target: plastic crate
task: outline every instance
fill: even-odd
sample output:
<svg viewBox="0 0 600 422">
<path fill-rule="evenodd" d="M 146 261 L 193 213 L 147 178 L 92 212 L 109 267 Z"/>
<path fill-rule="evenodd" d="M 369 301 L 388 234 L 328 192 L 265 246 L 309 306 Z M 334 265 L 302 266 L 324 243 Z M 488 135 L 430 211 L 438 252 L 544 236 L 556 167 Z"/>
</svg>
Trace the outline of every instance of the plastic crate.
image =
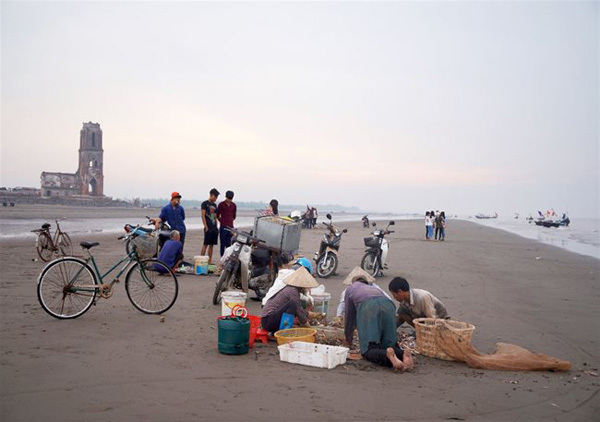
<svg viewBox="0 0 600 422">
<path fill-rule="evenodd" d="M 333 346 L 320 344 L 301 342 L 294 342 L 278 346 L 280 354 L 280 361 L 321 368 L 333 369 L 338 365 L 346 363 L 349 349 L 345 347 Z"/>
</svg>

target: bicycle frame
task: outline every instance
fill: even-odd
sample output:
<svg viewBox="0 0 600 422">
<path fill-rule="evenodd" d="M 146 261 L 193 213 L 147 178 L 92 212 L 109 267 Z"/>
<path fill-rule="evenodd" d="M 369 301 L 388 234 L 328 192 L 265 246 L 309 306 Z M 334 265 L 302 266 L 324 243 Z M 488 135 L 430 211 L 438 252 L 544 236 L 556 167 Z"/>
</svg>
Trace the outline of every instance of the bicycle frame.
<svg viewBox="0 0 600 422">
<path fill-rule="evenodd" d="M 58 248 L 58 240 L 59 236 L 62 232 L 60 228 L 59 221 L 62 221 L 62 219 L 60 220 L 55 220 L 56 225 L 56 229 L 53 239 L 52 237 L 53 248 L 56 249 Z M 50 229 L 48 229 L 48 234 L 50 234 Z"/>
<path fill-rule="evenodd" d="M 89 257 L 84 260 L 86 264 L 92 263 L 92 268 L 100 283 L 98 285 L 88 286 L 80 286 L 73 288 L 73 291 L 83 291 L 92 292 L 101 288 L 104 283 L 104 279 L 107 277 L 123 263 L 126 262 L 117 273 L 110 283 L 111 288 L 115 283 L 119 282 L 119 278 L 129 267 L 132 262 L 138 262 L 140 261 L 135 251 L 130 252 L 129 254 L 123 257 L 105 273 L 101 274 L 95 259 L 88 249 Z M 84 269 L 83 267 L 74 275 L 73 280 L 75 280 Z M 153 284 L 144 275 L 143 280 L 149 285 Z M 141 274 L 144 274 L 143 269 Z"/>
</svg>

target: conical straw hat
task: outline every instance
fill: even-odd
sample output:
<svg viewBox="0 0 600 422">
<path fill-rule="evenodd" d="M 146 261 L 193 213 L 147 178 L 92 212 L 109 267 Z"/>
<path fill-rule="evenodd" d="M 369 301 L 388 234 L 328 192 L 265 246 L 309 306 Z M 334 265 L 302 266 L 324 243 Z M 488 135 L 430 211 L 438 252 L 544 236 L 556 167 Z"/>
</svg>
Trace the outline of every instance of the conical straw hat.
<svg viewBox="0 0 600 422">
<path fill-rule="evenodd" d="M 375 279 L 360 267 L 355 267 L 342 283 L 345 285 L 351 285 L 354 281 L 361 280 L 365 281 L 370 284 L 373 284 L 375 281 Z"/>
<path fill-rule="evenodd" d="M 294 271 L 295 272 L 282 280 L 287 285 L 302 288 L 313 288 L 318 286 L 317 282 L 307 270 L 304 266 Z"/>
</svg>

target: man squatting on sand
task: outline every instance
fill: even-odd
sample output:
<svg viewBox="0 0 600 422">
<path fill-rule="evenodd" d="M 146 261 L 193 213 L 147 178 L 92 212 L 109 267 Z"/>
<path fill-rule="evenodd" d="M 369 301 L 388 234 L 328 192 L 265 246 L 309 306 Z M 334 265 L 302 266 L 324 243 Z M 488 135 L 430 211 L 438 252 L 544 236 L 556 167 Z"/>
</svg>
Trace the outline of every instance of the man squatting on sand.
<svg viewBox="0 0 600 422">
<path fill-rule="evenodd" d="M 397 314 L 397 328 L 405 322 L 414 327 L 413 319 L 420 318 L 436 318 L 449 319 L 448 313 L 443 303 L 429 292 L 421 289 L 412 289 L 406 279 L 399 277 L 395 277 L 389 284 L 389 289 L 393 297 L 400 302 Z"/>
<path fill-rule="evenodd" d="M 397 340 L 395 309 L 394 303 L 380 290 L 373 286 L 374 278 L 361 269 L 357 267 L 350 274 L 344 282 L 348 287 L 345 294 L 345 339 L 348 346 L 352 344 L 354 328 L 357 327 L 361 355 L 368 361 L 403 371 L 412 369 L 414 365 L 411 353 L 399 347 Z"/>
</svg>

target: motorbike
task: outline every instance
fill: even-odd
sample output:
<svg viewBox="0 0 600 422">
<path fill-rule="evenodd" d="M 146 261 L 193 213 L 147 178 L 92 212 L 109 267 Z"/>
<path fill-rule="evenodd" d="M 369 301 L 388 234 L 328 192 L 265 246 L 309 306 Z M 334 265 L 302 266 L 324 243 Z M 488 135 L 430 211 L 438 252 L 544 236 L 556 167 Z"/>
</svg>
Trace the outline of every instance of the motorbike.
<svg viewBox="0 0 600 422">
<path fill-rule="evenodd" d="M 368 215 L 366 215 L 362 217 L 363 227 L 364 228 L 369 228 L 370 224 L 369 220 Z"/>
<path fill-rule="evenodd" d="M 221 294 L 227 290 L 239 289 L 247 293 L 251 288 L 256 294 L 257 299 L 262 299 L 272 285 L 277 276 L 280 264 L 292 259 L 278 249 L 267 246 L 264 241 L 249 233 L 227 228 L 233 235 L 231 246 L 227 248 L 221 260 L 223 269 L 215 287 L 212 301 L 215 306 L 221 302 Z"/>
<path fill-rule="evenodd" d="M 148 240 L 155 242 L 156 247 L 155 256 L 157 256 L 165 242 L 170 239 L 171 229 L 167 222 L 163 222 L 158 230 L 140 225 L 126 224 L 124 227 L 125 234 L 119 239 L 125 239 L 126 252 L 129 254 L 132 249 L 132 242 L 135 242 L 136 238 L 144 236 L 148 236 Z M 153 220 L 147 215 L 148 225 L 154 226 Z"/>
<path fill-rule="evenodd" d="M 332 216 L 328 213 L 326 216 L 330 223 L 324 222 L 322 223 L 328 228 L 328 232 L 324 234 L 324 238 L 321 242 L 319 251 L 315 253 L 314 260 L 316 263 L 316 272 L 319 277 L 326 278 L 334 274 L 338 266 L 339 261 L 337 256 L 340 246 L 342 234 L 347 233 L 347 229 L 339 230 L 332 222 Z"/>
<path fill-rule="evenodd" d="M 389 230 L 389 227 L 395 225 L 395 221 L 390 221 L 384 230 L 376 230 L 376 223 L 372 224 L 374 230 L 371 237 L 364 238 L 364 243 L 367 249 L 366 250 L 361 261 L 361 268 L 375 277 L 383 276 L 383 270 L 387 268 L 387 257 L 389 249 L 389 244 L 385 237 L 385 236 L 395 232 Z"/>
</svg>

